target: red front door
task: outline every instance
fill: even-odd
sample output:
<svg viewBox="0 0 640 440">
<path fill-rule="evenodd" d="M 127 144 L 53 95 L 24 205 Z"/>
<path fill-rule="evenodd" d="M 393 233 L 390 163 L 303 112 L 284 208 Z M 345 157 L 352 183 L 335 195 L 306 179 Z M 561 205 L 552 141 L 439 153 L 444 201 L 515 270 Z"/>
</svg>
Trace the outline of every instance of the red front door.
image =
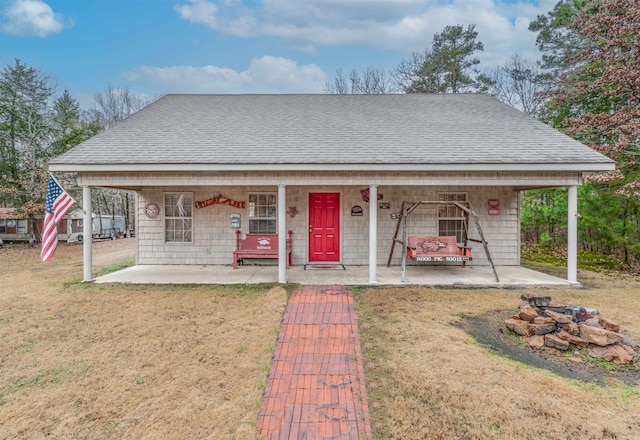
<svg viewBox="0 0 640 440">
<path fill-rule="evenodd" d="M 340 193 L 309 193 L 309 262 L 340 262 Z"/>
</svg>

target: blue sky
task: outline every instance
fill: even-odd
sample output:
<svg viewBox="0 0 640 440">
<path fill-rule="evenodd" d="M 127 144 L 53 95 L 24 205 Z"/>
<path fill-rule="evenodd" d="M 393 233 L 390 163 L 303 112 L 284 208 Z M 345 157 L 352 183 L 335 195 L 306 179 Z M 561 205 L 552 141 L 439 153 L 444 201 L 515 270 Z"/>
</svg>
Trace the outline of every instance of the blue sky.
<svg viewBox="0 0 640 440">
<path fill-rule="evenodd" d="M 537 58 L 535 35 L 527 30 L 530 21 L 552 9 L 558 0 L 17 0 L 0 0 L 0 65 L 13 64 L 15 58 L 56 78 L 59 91 L 67 88 L 86 109 L 93 106 L 93 94 L 109 87 L 127 87 L 132 93 L 154 95 L 165 93 L 322 93 L 325 82 L 332 79 L 337 69 L 362 69 L 368 66 L 390 70 L 414 51 L 421 51 L 430 46 L 433 36 L 447 25 L 475 24 L 486 50 L 478 54 L 483 68 L 491 68 L 503 62 L 517 51 L 530 58 Z"/>
</svg>

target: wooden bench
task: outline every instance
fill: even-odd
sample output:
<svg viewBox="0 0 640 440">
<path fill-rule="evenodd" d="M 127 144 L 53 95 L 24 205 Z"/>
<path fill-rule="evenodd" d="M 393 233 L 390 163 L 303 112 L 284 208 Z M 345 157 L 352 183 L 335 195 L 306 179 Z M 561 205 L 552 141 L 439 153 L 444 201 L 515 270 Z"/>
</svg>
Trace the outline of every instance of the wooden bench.
<svg viewBox="0 0 640 440">
<path fill-rule="evenodd" d="M 236 249 L 233 253 L 233 269 L 237 269 L 238 261 L 246 259 L 278 259 L 279 255 L 278 248 L 278 234 L 255 234 L 247 233 L 245 239 L 240 238 L 241 231 L 236 229 Z M 292 231 L 289 230 L 286 242 L 287 268 L 291 265 L 291 239 Z"/>
<path fill-rule="evenodd" d="M 407 257 L 416 261 L 423 262 L 464 262 L 472 260 L 472 248 L 458 245 L 456 236 L 408 236 Z"/>
</svg>

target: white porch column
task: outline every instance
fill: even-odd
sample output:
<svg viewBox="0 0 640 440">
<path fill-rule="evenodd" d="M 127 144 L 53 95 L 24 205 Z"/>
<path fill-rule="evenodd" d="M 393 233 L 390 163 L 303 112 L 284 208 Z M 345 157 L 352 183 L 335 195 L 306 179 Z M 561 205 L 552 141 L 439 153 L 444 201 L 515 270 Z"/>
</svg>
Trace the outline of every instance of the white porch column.
<svg viewBox="0 0 640 440">
<path fill-rule="evenodd" d="M 567 252 L 567 280 L 571 283 L 577 283 L 577 220 L 578 216 L 577 207 L 577 186 L 570 186 L 568 189 L 568 203 Z"/>
<path fill-rule="evenodd" d="M 83 257 L 84 279 L 85 282 L 89 282 L 93 280 L 92 273 L 92 236 L 93 230 L 92 215 L 91 188 L 88 186 L 83 186 Z"/>
<path fill-rule="evenodd" d="M 377 283 L 377 205 L 377 185 L 370 185 L 369 194 L 369 210 L 370 214 L 369 225 L 369 239 L 370 243 L 369 250 L 369 283 Z"/>
<path fill-rule="evenodd" d="M 278 185 L 278 201 L 277 199 L 278 210 L 278 282 L 283 284 L 287 282 L 286 276 L 287 258 L 288 258 L 286 250 L 287 231 L 286 218 L 286 185 Z"/>
</svg>

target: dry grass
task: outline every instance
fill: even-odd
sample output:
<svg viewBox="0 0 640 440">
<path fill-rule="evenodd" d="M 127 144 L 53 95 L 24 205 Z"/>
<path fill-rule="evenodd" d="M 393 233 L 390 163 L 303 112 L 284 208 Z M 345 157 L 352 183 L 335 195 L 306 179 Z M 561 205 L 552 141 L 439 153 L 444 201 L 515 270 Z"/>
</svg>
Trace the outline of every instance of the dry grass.
<svg viewBox="0 0 640 440">
<path fill-rule="evenodd" d="M 237 287 L 87 285 L 75 282 L 82 277 L 81 246 L 61 246 L 50 264 L 39 263 L 37 249 L 8 249 L 0 253 L 0 439 L 117 439 L 256 438 L 256 421 L 279 325 L 286 301 L 284 289 L 261 286 Z M 119 241 L 95 244 L 95 266 L 112 264 L 133 254 L 130 242 Z"/>
<path fill-rule="evenodd" d="M 37 249 L 17 248 L 0 251 L 0 439 L 184 439 L 188 438 L 255 439 L 257 414 L 286 298 L 285 290 L 266 286 L 233 287 L 86 285 L 78 282 L 82 276 L 81 246 L 61 246 L 51 264 L 40 263 Z M 640 439 L 640 388 L 616 383 L 603 387 L 569 381 L 489 353 L 460 328 L 461 317 L 501 309 L 515 309 L 521 291 L 506 290 L 364 289 L 356 294 L 371 412 L 376 437 L 388 439 L 534 438 L 557 439 Z M 556 300 L 595 307 L 640 340 L 640 287 L 637 279 L 592 274 L 586 289 L 548 290 Z M 128 260 L 133 253 L 132 240 L 96 243 L 94 259 L 97 268 Z"/>
<path fill-rule="evenodd" d="M 640 387 L 614 382 L 605 387 L 563 379 L 541 370 L 494 355 L 478 344 L 459 325 L 463 315 L 482 315 L 492 310 L 517 309 L 521 290 L 444 290 L 413 288 L 396 289 L 364 289 L 356 295 L 370 410 L 375 437 L 387 439 L 640 439 Z M 604 316 L 619 322 L 636 340 L 640 339 L 640 286 L 637 279 L 631 277 L 581 274 L 588 284 L 586 289 L 564 289 L 543 291 L 559 301 L 598 308 Z"/>
</svg>

